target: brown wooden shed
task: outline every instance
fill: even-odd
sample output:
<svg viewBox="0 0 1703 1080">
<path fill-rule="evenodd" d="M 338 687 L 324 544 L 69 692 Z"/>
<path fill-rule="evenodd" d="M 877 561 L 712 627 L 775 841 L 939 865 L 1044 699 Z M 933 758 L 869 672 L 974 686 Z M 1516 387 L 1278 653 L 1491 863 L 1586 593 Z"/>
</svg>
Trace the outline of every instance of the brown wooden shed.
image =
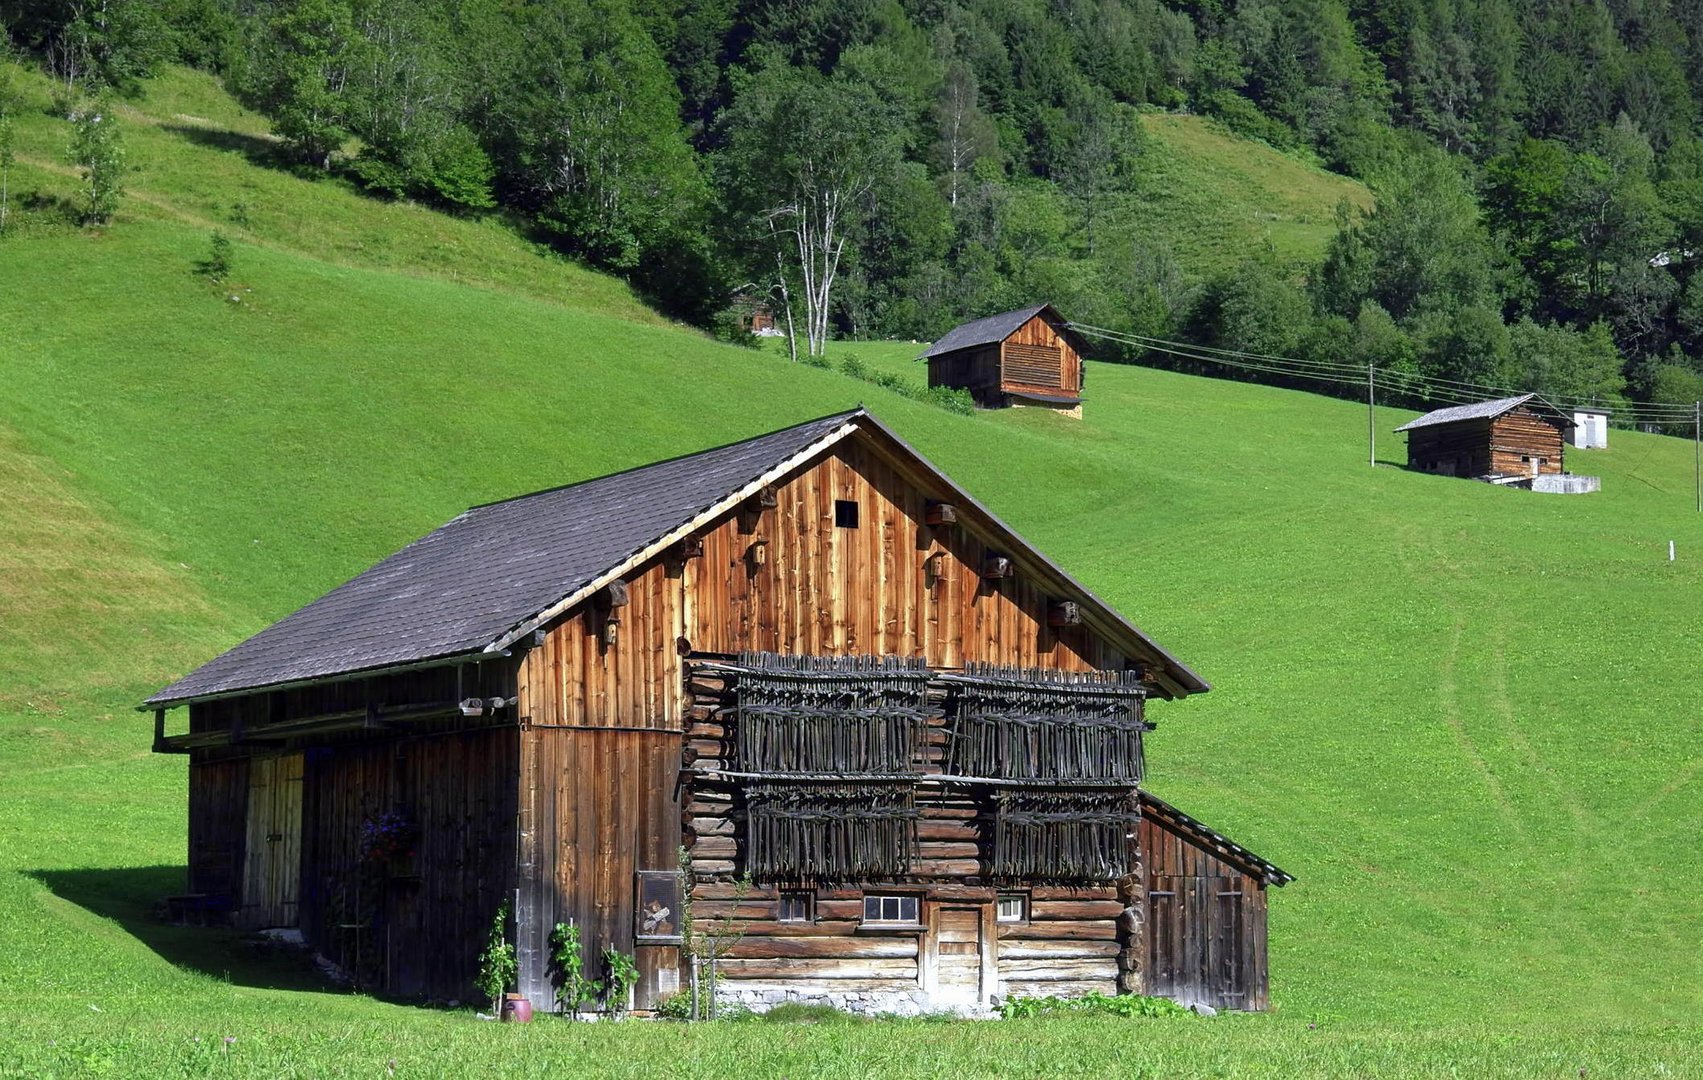
<svg viewBox="0 0 1703 1080">
<path fill-rule="evenodd" d="M 369 989 L 393 995 L 468 999 L 484 932 L 499 904 L 512 900 L 521 989 L 541 1009 L 553 1004 L 548 935 L 558 921 L 578 924 L 591 963 L 607 945 L 637 957 L 636 1006 L 651 1007 L 686 983 L 693 969 L 679 942 L 681 906 L 741 937 L 719 964 L 722 997 L 759 1006 L 805 997 L 865 1011 L 984 1007 L 1002 995 L 1218 988 L 1224 952 L 1155 949 L 1144 928 L 1170 925 L 1156 872 L 1248 881 L 1229 989 L 1210 1001 L 1264 1006 L 1264 885 L 1289 879 L 1142 792 L 1147 702 L 1207 691 L 1201 678 L 1022 539 L 870 415 L 859 409 L 687 457 L 473 509 L 152 696 L 156 750 L 189 754 L 189 902 L 248 927 L 290 926 Z M 189 730 L 168 735 L 167 710 L 186 705 Z M 1175 862 L 1173 839 L 1209 869 Z M 1162 981 L 1149 979 L 1150 956 L 1168 965 Z"/>
<path fill-rule="evenodd" d="M 1538 475 L 1561 475 L 1567 433 L 1572 426 L 1571 418 L 1533 393 L 1432 411 L 1394 430 L 1408 434 L 1408 460 L 1410 469 L 1502 482 L 1525 480 Z"/>
<path fill-rule="evenodd" d="M 928 361 L 928 386 L 965 389 L 982 407 L 1001 407 L 1015 404 L 1043 406 L 1080 416 L 1083 382 L 1082 356 L 1086 343 L 1048 303 L 977 319 L 950 330 L 918 357 Z"/>
</svg>

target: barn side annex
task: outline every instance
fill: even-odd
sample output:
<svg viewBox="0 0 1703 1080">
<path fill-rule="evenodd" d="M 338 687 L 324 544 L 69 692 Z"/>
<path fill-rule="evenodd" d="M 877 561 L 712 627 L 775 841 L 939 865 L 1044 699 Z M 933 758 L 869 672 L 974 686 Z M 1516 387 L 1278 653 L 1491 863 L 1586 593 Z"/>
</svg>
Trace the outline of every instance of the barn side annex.
<svg viewBox="0 0 1703 1080">
<path fill-rule="evenodd" d="M 801 997 L 871 1012 L 982 1007 L 1007 994 L 1148 991 L 1233 1009 L 1266 1007 L 1266 889 L 1292 877 L 1143 790 L 1149 703 L 1207 691 L 1207 682 L 1028 544 L 868 413 L 857 409 L 702 453 L 473 509 L 150 697 L 157 751 L 189 754 L 189 902 L 244 927 L 289 927 L 376 993 L 467 1000 L 484 931 L 500 904 L 511 903 L 522 990 L 539 1009 L 553 1006 L 547 935 L 559 921 L 580 925 L 589 964 L 609 945 L 637 958 L 635 1006 L 648 1009 L 686 982 L 679 911 L 742 931 L 720 966 L 722 995 L 759 1006 Z"/>
</svg>

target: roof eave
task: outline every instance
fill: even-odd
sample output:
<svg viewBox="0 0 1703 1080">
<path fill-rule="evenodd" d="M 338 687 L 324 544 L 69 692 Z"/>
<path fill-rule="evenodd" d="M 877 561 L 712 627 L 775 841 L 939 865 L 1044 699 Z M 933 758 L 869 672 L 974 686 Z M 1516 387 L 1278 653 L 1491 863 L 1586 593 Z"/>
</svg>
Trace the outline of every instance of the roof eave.
<svg viewBox="0 0 1703 1080">
<path fill-rule="evenodd" d="M 463 650 L 407 662 L 346 670 L 320 675 L 240 687 L 198 694 L 166 697 L 163 690 L 137 706 L 135 710 L 143 712 L 265 693 L 283 691 L 355 678 L 366 678 L 461 663 L 485 661 L 510 655 L 506 650 L 492 650 L 487 646 L 471 650 Z"/>
</svg>

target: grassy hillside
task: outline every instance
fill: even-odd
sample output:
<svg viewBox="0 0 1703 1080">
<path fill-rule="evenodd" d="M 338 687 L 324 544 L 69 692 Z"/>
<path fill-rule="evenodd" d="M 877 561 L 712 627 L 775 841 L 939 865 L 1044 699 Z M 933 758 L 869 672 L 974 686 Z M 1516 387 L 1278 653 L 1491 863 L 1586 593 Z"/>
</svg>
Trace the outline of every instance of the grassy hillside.
<svg viewBox="0 0 1703 1080">
<path fill-rule="evenodd" d="M 1182 269 L 1199 277 L 1239 263 L 1253 247 L 1268 244 L 1280 260 L 1317 261 L 1335 231 L 1335 209 L 1343 201 L 1362 209 L 1370 209 L 1372 196 L 1362 183 L 1302 162 L 1259 143 L 1235 137 L 1207 117 L 1148 113 L 1141 119 L 1150 144 L 1144 156 L 1138 192 L 1145 230 L 1169 243 Z"/>
<path fill-rule="evenodd" d="M 1691 447 L 1680 441 L 1615 432 L 1612 450 L 1571 455 L 1572 468 L 1605 477 L 1600 496 L 1547 498 L 1399 470 L 1398 412 L 1379 412 L 1381 469 L 1365 465 L 1365 409 L 1308 395 L 1140 369 L 1090 365 L 1086 420 L 1018 410 L 960 418 L 874 386 L 660 325 L 617 286 L 520 245 L 501 232 L 298 179 L 137 119 L 134 136 L 181 148 L 180 166 L 143 165 L 124 219 L 99 235 L 38 222 L 0 244 L 0 1011 L 0 1074 L 456 1075 L 501 1067 L 516 1075 L 1579 1076 L 1696 1076 L 1703 1028 L 1703 853 L 1703 769 L 1690 673 L 1703 640 L 1692 599 L 1703 582 L 1703 518 L 1691 509 Z M 1273 1014 L 1198 1021 L 823 1024 L 815 1027 L 537 1024 L 521 1030 L 324 991 L 307 973 L 226 933 L 165 927 L 148 915 L 154 898 L 182 889 L 184 762 L 148 754 L 148 722 L 131 705 L 152 689 L 473 504 L 747 436 L 861 401 L 1214 683 L 1213 693 L 1154 709 L 1153 788 L 1301 877 L 1272 903 Z M 234 232 L 241 304 L 192 274 L 214 209 L 248 183 L 271 193 L 266 224 Z M 210 87 L 185 76 L 156 91 L 180 109 L 242 120 Z M 31 122 L 33 186 L 59 191 L 47 118 Z M 912 345 L 853 346 L 871 365 L 921 380 Z"/>
</svg>

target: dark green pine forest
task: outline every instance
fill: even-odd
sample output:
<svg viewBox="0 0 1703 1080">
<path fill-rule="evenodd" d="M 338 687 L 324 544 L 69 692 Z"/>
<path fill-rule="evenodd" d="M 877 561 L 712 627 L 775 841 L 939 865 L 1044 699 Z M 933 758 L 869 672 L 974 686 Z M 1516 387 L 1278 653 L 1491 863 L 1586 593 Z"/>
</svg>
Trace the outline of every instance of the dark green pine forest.
<svg viewBox="0 0 1703 1080">
<path fill-rule="evenodd" d="M 207 69 L 274 121 L 280 167 L 342 177 L 380 198 L 410 198 L 464 214 L 499 215 L 564 253 L 627 278 L 668 315 L 738 338 L 735 297 L 767 297 L 784 323 L 790 310 L 801 355 L 844 338 L 931 338 L 960 320 L 1046 298 L 1077 321 L 1151 337 L 1596 400 L 1689 402 L 1703 396 L 1703 201 L 1703 0 L 1056 0 L 5 0 L 0 7 L 9 47 L 53 76 L 66 114 L 103 95 L 132 95 L 166 63 Z M 1323 258 L 1299 258 L 1256 246 L 1202 274 L 1146 221 L 1136 183 L 1159 152 L 1140 121 L 1143 111 L 1188 111 L 1372 187 L 1374 209 L 1343 205 Z M 1178 363 L 1131 347 L 1106 346 L 1107 358 Z"/>
</svg>

